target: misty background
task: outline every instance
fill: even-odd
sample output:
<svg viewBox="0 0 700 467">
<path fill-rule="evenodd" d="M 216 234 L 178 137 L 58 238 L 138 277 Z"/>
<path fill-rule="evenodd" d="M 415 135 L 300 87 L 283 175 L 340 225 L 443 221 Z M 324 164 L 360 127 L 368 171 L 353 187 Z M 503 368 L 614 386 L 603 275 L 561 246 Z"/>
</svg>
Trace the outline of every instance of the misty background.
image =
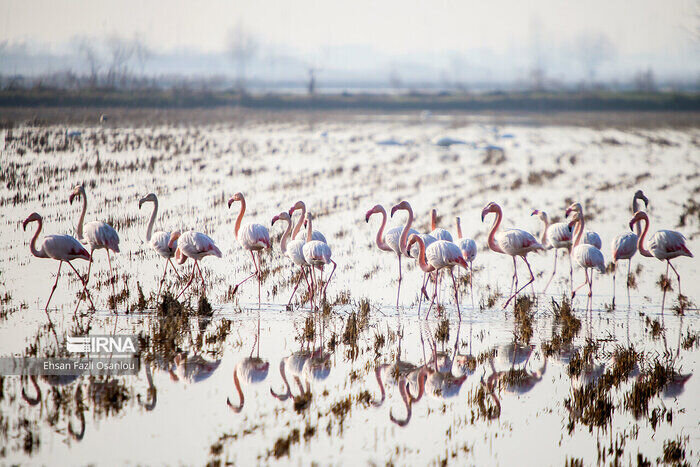
<svg viewBox="0 0 700 467">
<path fill-rule="evenodd" d="M 190 86 L 194 88 L 292 92 L 352 92 L 560 90 L 601 89 L 654 91 L 659 90 L 700 90 L 700 1 L 591 1 L 587 2 L 498 0 L 487 2 L 362 0 L 353 2 L 299 0 L 292 2 L 255 1 L 240 2 L 128 1 L 123 2 L 4 0 L 0 1 L 0 85 L 4 88 L 40 86 L 72 88 L 92 87 L 125 88 Z"/>
</svg>

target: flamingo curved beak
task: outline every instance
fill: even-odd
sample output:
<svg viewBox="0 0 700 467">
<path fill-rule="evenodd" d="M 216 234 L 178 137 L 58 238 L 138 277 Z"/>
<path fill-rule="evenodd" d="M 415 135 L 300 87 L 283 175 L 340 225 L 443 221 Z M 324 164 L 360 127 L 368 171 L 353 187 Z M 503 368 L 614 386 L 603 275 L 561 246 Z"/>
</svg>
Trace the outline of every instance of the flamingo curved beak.
<svg viewBox="0 0 700 467">
<path fill-rule="evenodd" d="M 565 216 L 568 217 L 569 215 L 573 210 L 570 206 L 569 208 L 567 208 L 565 212 Z"/>
<path fill-rule="evenodd" d="M 277 220 L 279 220 L 279 215 L 277 215 L 273 217 L 271 221 L 271 225 L 274 225 Z"/>
<path fill-rule="evenodd" d="M 230 198 L 228 201 L 228 206 L 229 210 L 232 204 L 233 204 L 235 200 L 234 198 Z"/>
<path fill-rule="evenodd" d="M 539 214 L 539 210 L 536 209 L 532 211 L 531 216 Z"/>
<path fill-rule="evenodd" d="M 371 210 L 367 212 L 365 218 L 366 222 L 368 223 L 371 216 L 374 213 L 373 210 Z"/>
<path fill-rule="evenodd" d="M 398 209 L 398 205 L 394 206 L 393 205 L 391 212 L 391 216 L 389 217 L 393 217 L 393 216 Z"/>
<path fill-rule="evenodd" d="M 71 206 L 74 199 L 77 195 L 77 193 L 71 193 L 71 195 L 69 197 L 69 204 L 71 204 Z"/>
<path fill-rule="evenodd" d="M 634 218 L 630 221 L 629 226 L 630 230 L 633 231 L 634 231 L 634 226 L 636 223 L 636 218 Z"/>
<path fill-rule="evenodd" d="M 25 219 L 23 222 L 23 230 L 26 231 L 26 228 L 29 222 L 29 219 Z"/>
</svg>

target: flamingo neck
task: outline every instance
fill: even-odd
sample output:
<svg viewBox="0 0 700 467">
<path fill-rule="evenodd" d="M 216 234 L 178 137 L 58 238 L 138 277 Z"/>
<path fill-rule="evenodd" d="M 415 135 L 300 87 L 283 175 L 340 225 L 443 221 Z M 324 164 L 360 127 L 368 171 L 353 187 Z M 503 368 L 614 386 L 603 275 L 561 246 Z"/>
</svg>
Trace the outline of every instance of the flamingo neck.
<svg viewBox="0 0 700 467">
<path fill-rule="evenodd" d="M 280 364 L 280 374 L 283 381 L 286 387 L 287 391 L 287 397 L 291 396 L 291 388 L 286 375 L 285 365 L 285 361 L 281 361 Z M 290 222 L 290 227 L 291 225 L 291 220 Z"/>
<path fill-rule="evenodd" d="M 646 257 L 653 257 L 652 253 L 644 247 L 644 242 L 649 229 L 649 219 L 645 215 L 637 224 L 643 220 L 645 223 L 643 230 L 641 231 L 641 235 L 638 235 L 638 249 L 640 254 Z"/>
<path fill-rule="evenodd" d="M 425 249 L 425 245 L 423 241 L 420 237 L 416 237 L 416 241 L 419 245 L 419 264 L 422 270 L 427 273 L 435 270 L 435 268 L 428 264 L 427 264 L 426 260 Z"/>
<path fill-rule="evenodd" d="M 583 234 L 585 222 L 583 216 L 581 215 L 578 220 L 576 224 L 575 232 L 574 233 L 574 240 L 573 247 L 575 247 L 579 245 L 581 241 Z"/>
<path fill-rule="evenodd" d="M 437 214 L 436 209 L 432 209 L 431 212 L 431 232 L 435 230 L 437 227 Z"/>
<path fill-rule="evenodd" d="M 488 235 L 488 246 L 492 251 L 500 253 L 504 253 L 500 247 L 495 241 L 495 235 L 501 223 L 502 217 L 502 211 L 499 206 L 495 212 L 496 216 Z"/>
<path fill-rule="evenodd" d="M 155 200 L 154 201 L 154 206 L 149 222 L 147 229 L 146 238 L 147 242 L 150 242 L 152 235 L 153 226 L 157 215 L 158 207 L 158 203 L 157 199 Z"/>
<path fill-rule="evenodd" d="M 408 256 L 407 251 L 407 247 L 406 249 L 408 235 L 413 221 L 414 216 L 412 209 L 409 205 L 406 209 L 408 213 L 408 217 L 405 225 L 402 231 L 399 242 L 400 250 L 403 255 Z"/>
<path fill-rule="evenodd" d="M 542 212 L 541 219 L 544 225 L 544 227 L 540 236 L 540 244 L 545 245 L 546 245 L 548 232 L 549 224 L 550 226 L 549 221 L 547 214 L 543 213 Z"/>
<path fill-rule="evenodd" d="M 286 253 L 287 249 L 287 244 L 291 230 L 292 230 L 292 224 L 291 219 L 287 219 L 287 227 L 281 239 L 280 247 L 283 254 Z"/>
<path fill-rule="evenodd" d="M 305 203 L 301 202 L 300 204 L 299 202 L 301 214 L 299 219 L 293 231 L 292 235 L 292 239 L 295 239 L 297 235 L 300 231 L 304 221 L 306 217 L 306 210 Z"/>
<path fill-rule="evenodd" d="M 312 220 L 310 217 L 307 221 L 307 237 L 306 241 L 309 242 L 311 242 L 313 238 L 312 237 L 313 232 L 312 225 Z"/>
<path fill-rule="evenodd" d="M 632 210 L 633 214 L 639 211 L 638 204 L 639 204 L 639 200 L 636 196 L 635 198 L 634 196 L 632 206 Z M 637 222 L 634 226 L 634 231 L 639 239 L 641 232 L 641 226 Z"/>
<path fill-rule="evenodd" d="M 76 233 L 78 240 L 83 241 L 83 225 L 87 207 L 87 202 L 85 190 L 81 190 L 81 196 L 83 204 L 81 214 L 79 218 L 78 223 L 76 229 Z"/>
<path fill-rule="evenodd" d="M 382 222 L 376 236 L 376 243 L 379 249 L 386 251 L 392 251 L 390 247 L 385 243 L 384 238 L 384 232 L 387 221 L 387 214 L 383 207 L 380 212 L 382 215 Z"/>
<path fill-rule="evenodd" d="M 375 402 L 374 405 L 376 406 L 380 406 L 385 400 L 386 395 L 385 393 L 385 389 L 382 380 L 382 370 L 384 366 L 385 365 L 379 365 L 375 370 L 375 374 L 378 384 L 380 390 L 381 398 L 379 402 Z"/>
<path fill-rule="evenodd" d="M 246 208 L 246 202 L 245 200 L 242 196 L 240 200 L 241 204 L 241 208 L 236 220 L 235 227 L 235 234 L 237 241 L 238 239 L 238 235 L 241 224 Z"/>
<path fill-rule="evenodd" d="M 240 412 L 242 409 L 244 405 L 244 396 L 240 383 L 238 376 L 238 367 L 234 372 L 233 378 L 234 380 L 234 384 L 239 396 L 240 402 L 238 406 L 238 407 L 231 406 L 232 409 L 236 412 Z"/>
<path fill-rule="evenodd" d="M 461 226 L 461 220 L 458 216 L 456 219 L 456 227 L 458 239 L 462 239 L 463 238 Z"/>
<path fill-rule="evenodd" d="M 42 229 L 43 221 L 42 219 L 38 219 L 38 226 L 36 231 L 30 243 L 30 250 L 32 254 L 36 257 L 42 258 L 46 258 L 48 257 L 42 248 L 41 250 L 37 250 L 36 246 L 36 242 L 39 236 Z"/>
</svg>

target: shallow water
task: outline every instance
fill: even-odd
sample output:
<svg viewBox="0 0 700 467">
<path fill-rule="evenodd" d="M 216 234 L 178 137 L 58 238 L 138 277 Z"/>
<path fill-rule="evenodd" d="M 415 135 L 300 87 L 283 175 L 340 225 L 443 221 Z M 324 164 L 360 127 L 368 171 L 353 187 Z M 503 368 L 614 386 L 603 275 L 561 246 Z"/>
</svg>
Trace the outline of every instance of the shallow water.
<svg viewBox="0 0 700 467">
<path fill-rule="evenodd" d="M 79 299 L 79 281 L 63 272 L 49 312 L 60 338 L 81 333 L 140 333 L 149 339 L 138 376 L 114 377 L 104 400 L 98 396 L 105 383 L 84 377 L 56 389 L 40 378 L 41 403 L 30 405 L 35 389 L 18 377 L 3 378 L 1 449 L 4 460 L 40 463 L 203 463 L 214 459 L 244 464 L 284 459 L 293 463 L 426 462 L 560 464 L 571 458 L 607 463 L 617 455 L 624 463 L 636 462 L 638 452 L 653 462 L 664 456 L 664 442 L 678 439 L 691 465 L 700 459 L 698 388 L 698 316 L 693 304 L 680 317 L 672 310 L 678 292 L 675 276 L 662 313 L 658 281 L 665 268 L 658 260 L 634 257 L 635 283 L 628 308 L 623 274 L 619 272 L 617 309 L 611 312 L 611 278 L 596 274 L 592 311 L 586 312 L 585 290 L 572 303 L 581 328 L 575 331 L 554 318 L 553 297 L 558 303 L 568 287 L 568 264 L 562 255 L 549 296 L 540 295 L 524 323 L 498 305 L 510 284 L 512 260 L 484 250 L 489 221 L 481 223 L 479 213 L 488 200 L 502 204 L 507 224 L 538 233 L 542 225 L 530 213 L 534 207 L 559 216 L 572 199 L 584 204 L 588 227 L 601 233 L 607 262 L 611 238 L 629 229 L 631 194 L 640 187 L 650 199 L 651 229 L 674 228 L 687 234 L 690 251 L 699 252 L 700 221 L 690 213 L 681 227 L 680 216 L 700 190 L 697 129 L 605 129 L 473 124 L 450 116 L 427 122 L 395 115 L 322 120 L 298 118 L 287 122 L 145 127 L 83 128 L 80 140 L 63 141 L 65 127 L 3 129 L 2 233 L 0 355 L 52 355 L 57 349 L 43 310 L 57 267 L 53 261 L 31 257 L 28 246 L 34 225 L 23 233 L 20 222 L 33 210 L 44 215 L 44 233 L 72 233 L 80 208 L 67 202 L 72 186 L 84 181 L 89 199 L 87 220 L 110 220 L 120 233 L 122 252 L 111 259 L 117 275 L 117 316 L 106 309 L 111 290 L 105 251 L 96 252 L 90 291 L 99 311 L 91 313 Z M 378 202 L 388 209 L 403 198 L 412 202 L 418 230 L 426 230 L 430 207 L 439 208 L 441 226 L 453 230 L 454 216 L 461 216 L 464 231 L 480 245 L 474 272 L 474 298 L 464 284 L 460 285 L 461 324 L 446 280 L 440 289 L 449 327 L 433 315 L 429 321 L 417 318 L 421 272 L 412 262 L 404 261 L 400 313 L 395 312 L 397 261 L 372 244 L 380 219 L 363 220 L 365 212 Z M 263 224 L 301 198 L 316 215 L 314 227 L 327 235 L 339 266 L 327 292 L 332 307 L 311 339 L 303 338 L 309 310 L 284 311 L 292 285 L 292 267 L 277 249 L 283 226 L 270 227 L 274 249 L 263 256 L 262 310 L 257 310 L 257 287 L 252 279 L 232 296 L 232 285 L 251 271 L 250 257 L 234 242 L 233 229 L 237 207 L 226 208 L 226 200 L 240 190 L 249 204 L 244 220 Z M 208 233 L 222 249 L 223 256 L 202 261 L 213 320 L 186 317 L 173 323 L 154 314 L 154 298 L 164 263 L 145 244 L 145 228 L 152 206 L 138 207 L 138 199 L 151 190 L 159 194 L 160 212 L 155 229 L 193 228 Z M 585 418 L 566 401 L 587 383 L 597 384 L 614 366 L 613 355 L 620 345 L 640 352 L 638 367 L 620 377 L 598 402 L 613 410 L 609 418 Z M 269 391 L 285 392 L 279 364 L 293 353 L 320 347 L 327 361 L 288 380 L 294 397 L 281 401 Z M 624 402 L 637 383 L 647 381 L 656 360 L 672 370 L 673 377 L 649 398 L 648 408 L 637 413 Z M 419 369 L 407 378 L 407 392 L 389 380 L 382 405 L 375 370 L 398 359 Z M 700 300 L 697 260 L 683 257 L 674 262 L 683 279 L 683 292 L 694 304 Z M 221 363 L 199 382 L 175 351 Z M 537 293 L 547 280 L 553 255 L 531 255 Z M 570 376 L 571 355 L 583 355 L 587 342 L 598 346 L 581 376 Z M 428 385 L 447 380 L 453 385 L 419 397 L 418 372 L 423 366 Z M 503 145 L 506 160 L 487 163 L 486 144 Z M 432 143 L 444 135 L 471 143 L 444 149 Z M 228 407 L 240 403 L 233 379 L 237 366 L 245 401 L 239 413 Z M 245 358 L 260 358 L 260 372 L 241 370 Z M 182 300 L 196 310 L 200 285 Z M 169 270 L 166 288 L 174 290 L 183 285 Z M 138 286 L 148 302 L 147 310 L 137 310 Z M 79 426 L 81 409 L 85 419 L 84 437 L 75 440 Z M 165 347 L 153 344 L 162 333 L 173 340 Z M 358 332 L 346 333 L 353 312 Z M 389 137 L 404 146 L 376 145 Z M 458 361 L 470 362 L 464 380 Z M 431 349 L 440 352 L 436 371 Z M 575 283 L 582 281 L 582 272 L 575 269 Z M 150 393 L 146 368 L 153 374 Z M 74 262 L 82 273 L 87 264 Z"/>
</svg>

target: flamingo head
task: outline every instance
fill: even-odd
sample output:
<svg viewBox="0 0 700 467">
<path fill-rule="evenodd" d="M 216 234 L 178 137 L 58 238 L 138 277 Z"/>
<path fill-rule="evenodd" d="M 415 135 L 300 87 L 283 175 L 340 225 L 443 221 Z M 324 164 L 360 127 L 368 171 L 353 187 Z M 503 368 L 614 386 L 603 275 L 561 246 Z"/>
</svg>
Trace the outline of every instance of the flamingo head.
<svg viewBox="0 0 700 467">
<path fill-rule="evenodd" d="M 457 258 L 456 259 L 456 264 L 463 267 L 464 269 L 469 270 L 468 265 L 465 259 L 461 256 Z"/>
<path fill-rule="evenodd" d="M 411 206 L 410 206 L 409 202 L 404 200 L 392 207 L 391 212 L 391 217 L 393 217 L 394 213 L 399 210 L 411 210 Z"/>
<path fill-rule="evenodd" d="M 406 250 L 409 251 L 414 243 L 418 243 L 424 247 L 424 243 L 422 238 L 418 235 L 414 234 L 411 234 L 408 239 L 406 247 Z"/>
<path fill-rule="evenodd" d="M 368 222 L 369 222 L 370 217 L 374 214 L 383 212 L 384 210 L 381 205 L 375 205 L 373 208 L 368 211 L 367 212 L 365 218 L 367 223 Z"/>
<path fill-rule="evenodd" d="M 228 200 L 228 207 L 230 208 L 233 203 L 237 201 L 244 201 L 244 197 L 242 193 L 238 192 L 239 193 L 234 194 L 233 197 Z"/>
<path fill-rule="evenodd" d="M 634 225 L 642 220 L 646 221 L 648 224 L 649 220 L 648 215 L 643 211 L 637 211 L 632 218 L 629 223 L 630 230 L 634 231 Z"/>
<path fill-rule="evenodd" d="M 580 215 L 577 211 L 573 211 L 573 215 L 569 223 L 568 222 L 568 226 L 570 229 L 574 227 L 576 223 L 580 221 Z M 567 213 L 567 218 L 568 216 L 568 211 Z"/>
<path fill-rule="evenodd" d="M 37 222 L 41 222 L 42 218 L 41 217 L 38 213 L 35 212 L 31 214 L 23 221 L 23 230 L 27 231 L 26 230 L 27 225 L 32 222 L 37 221 Z"/>
<path fill-rule="evenodd" d="M 302 201 L 298 201 L 290 208 L 289 213 L 290 216 L 293 215 L 294 211 L 300 209 L 305 211 L 305 203 Z"/>
<path fill-rule="evenodd" d="M 175 231 L 171 233 L 169 241 L 168 246 L 171 250 L 174 247 L 177 242 L 177 241 L 181 235 L 181 231 Z"/>
<path fill-rule="evenodd" d="M 501 212 L 501 208 L 498 204 L 494 202 L 489 202 L 483 209 L 481 215 L 482 222 L 483 222 L 487 214 L 492 213 L 496 213 Z"/>
<path fill-rule="evenodd" d="M 583 210 L 581 204 L 577 202 L 570 205 L 566 210 L 565 216 L 568 217 L 571 212 L 575 212 L 579 214 L 583 214 Z"/>
<path fill-rule="evenodd" d="M 85 195 L 85 191 L 83 185 L 76 185 L 73 189 L 69 197 L 69 203 L 72 204 L 73 200 L 77 197 Z"/>
<path fill-rule="evenodd" d="M 645 205 L 645 208 L 648 208 L 648 199 L 644 194 L 642 190 L 637 190 L 634 196 L 634 200 L 636 200 L 638 199 L 643 201 Z"/>
<path fill-rule="evenodd" d="M 276 221 L 281 220 L 279 219 L 289 221 L 291 220 L 290 214 L 285 211 L 284 211 L 277 215 L 272 218 L 271 225 L 274 225 Z"/>
<path fill-rule="evenodd" d="M 139 209 L 142 207 L 143 203 L 150 202 L 157 202 L 157 196 L 153 193 L 149 193 L 149 194 L 139 200 Z"/>
</svg>

